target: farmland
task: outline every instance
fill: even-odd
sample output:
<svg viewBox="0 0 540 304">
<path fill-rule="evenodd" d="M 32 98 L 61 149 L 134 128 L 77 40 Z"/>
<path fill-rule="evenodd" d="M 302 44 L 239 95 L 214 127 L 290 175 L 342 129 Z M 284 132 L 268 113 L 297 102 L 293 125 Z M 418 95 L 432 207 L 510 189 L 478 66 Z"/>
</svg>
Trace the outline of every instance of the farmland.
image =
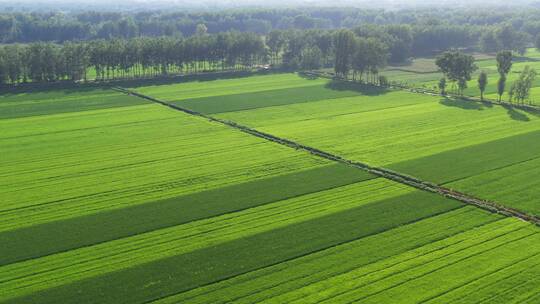
<svg viewBox="0 0 540 304">
<path fill-rule="evenodd" d="M 246 91 L 244 95 L 257 97 L 263 104 L 256 105 L 256 109 L 236 110 L 221 103 L 222 113 L 206 112 L 216 117 L 235 122 L 354 160 L 388 168 L 469 193 L 534 214 L 540 214 L 536 179 L 530 177 L 538 174 L 537 166 L 540 120 L 536 113 L 498 106 L 390 90 L 356 87 L 349 85 L 338 86 L 328 81 L 322 88 L 333 93 L 317 94 L 308 102 L 281 104 L 275 101 L 264 103 L 270 97 L 259 98 L 264 95 L 272 96 L 273 91 L 268 89 L 260 92 Z M 204 99 L 190 98 L 189 92 L 195 90 L 197 84 L 182 84 L 171 87 L 159 86 L 138 89 L 140 91 L 185 107 L 204 110 L 205 105 L 220 101 L 227 102 L 226 98 L 219 96 Z M 240 90 L 241 85 L 231 81 L 229 90 Z M 311 80 L 303 80 L 306 92 L 311 90 Z M 300 77 L 289 74 L 289 78 L 300 80 Z M 198 99 L 201 104 L 195 107 L 191 106 Z M 286 99 L 294 101 L 294 95 Z M 302 94 L 297 86 L 297 94 Z M 354 94 L 343 97 L 347 93 Z"/>
<path fill-rule="evenodd" d="M 535 303 L 539 292 L 540 230 L 533 224 L 482 210 L 442 196 L 379 177 L 365 171 L 258 138 L 225 125 L 109 89 L 92 87 L 4 94 L 0 99 L 1 193 L 0 220 L 0 302 L 13 303 L 262 303 L 387 303 L 397 299 L 405 303 L 474 303 L 500 301 L 507 303 Z M 539 211 L 534 173 L 540 125 L 536 115 L 512 109 L 440 99 L 435 97 L 347 84 L 289 74 L 272 74 L 256 76 L 129 88 L 146 95 L 214 117 L 243 124 L 351 159 L 403 172 L 534 213 Z M 522 149 L 508 154 L 510 148 L 520 145 Z"/>
<path fill-rule="evenodd" d="M 0 5 L 0 304 L 448 304 L 540 304 L 540 76 L 540 6 L 530 1 L 414 1 L 286 1 L 143 1 L 54 3 L 27 1 Z"/>
</svg>

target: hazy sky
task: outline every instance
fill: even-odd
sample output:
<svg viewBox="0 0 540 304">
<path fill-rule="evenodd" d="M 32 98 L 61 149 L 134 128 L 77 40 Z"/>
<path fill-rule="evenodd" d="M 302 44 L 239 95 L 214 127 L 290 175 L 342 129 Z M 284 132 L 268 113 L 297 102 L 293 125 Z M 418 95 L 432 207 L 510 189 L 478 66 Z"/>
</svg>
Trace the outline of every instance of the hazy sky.
<svg viewBox="0 0 540 304">
<path fill-rule="evenodd" d="M 70 7 L 74 9 L 82 9 L 95 7 L 116 9 L 121 8 L 127 9 L 140 8 L 153 8 L 157 9 L 165 7 L 191 8 L 206 9 L 216 9 L 246 7 L 280 7 L 303 6 L 315 7 L 318 6 L 349 6 L 370 8 L 377 7 L 383 7 L 388 9 L 397 8 L 413 7 L 442 6 L 447 5 L 452 7 L 463 6 L 475 6 L 483 4 L 498 5 L 522 5 L 540 1 L 528 0 L 513 0 L 509 1 L 505 0 L 379 0 L 375 1 L 371 0 L 112 0 L 20 0 L 16 1 L 10 0 L 0 0 L 1 7 L 23 7 L 27 9 L 38 9 L 46 7 Z"/>
</svg>

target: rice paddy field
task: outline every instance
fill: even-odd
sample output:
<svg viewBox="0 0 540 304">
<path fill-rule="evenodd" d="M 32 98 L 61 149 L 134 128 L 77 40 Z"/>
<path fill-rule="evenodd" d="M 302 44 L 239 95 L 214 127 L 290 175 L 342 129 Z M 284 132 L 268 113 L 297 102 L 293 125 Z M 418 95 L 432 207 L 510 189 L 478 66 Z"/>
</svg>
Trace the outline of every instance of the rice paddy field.
<svg viewBox="0 0 540 304">
<path fill-rule="evenodd" d="M 0 249 L 0 303 L 538 303 L 540 299 L 540 230 L 534 224 L 496 214 L 377 176 L 354 167 L 332 161 L 256 137 L 225 125 L 109 89 L 96 87 L 6 94 L 0 96 Z M 535 214 L 540 214 L 537 185 L 540 118 L 528 112 L 397 91 L 387 91 L 289 74 L 274 74 L 131 88 L 140 93 L 217 118 L 227 120 L 334 153 L 342 157 L 392 169 L 441 184 Z"/>
<path fill-rule="evenodd" d="M 399 66 L 389 66 L 382 74 L 386 76 L 391 80 L 414 87 L 421 87 L 438 91 L 437 85 L 439 80 L 443 75 L 438 71 L 434 58 L 419 58 L 413 60 L 410 64 Z M 488 75 L 488 83 L 485 93 L 485 97 L 494 100 L 498 100 L 497 87 L 497 83 L 499 76 L 497 69 L 497 65 L 494 56 L 475 54 L 474 55 L 478 69 L 473 75 L 472 80 L 468 82 L 468 88 L 463 92 L 466 96 L 479 97 L 480 93 L 477 82 L 478 75 L 481 71 L 485 71 Z M 503 100 L 508 100 L 508 91 L 514 81 L 518 79 L 519 75 L 526 65 L 540 72 L 540 51 L 530 47 L 523 56 L 513 58 L 512 69 L 508 76 L 506 90 L 502 97 Z M 537 77 L 531 90 L 530 97 L 530 102 L 537 105 L 540 104 L 540 79 Z M 449 83 L 449 88 L 451 91 L 451 84 Z"/>
</svg>

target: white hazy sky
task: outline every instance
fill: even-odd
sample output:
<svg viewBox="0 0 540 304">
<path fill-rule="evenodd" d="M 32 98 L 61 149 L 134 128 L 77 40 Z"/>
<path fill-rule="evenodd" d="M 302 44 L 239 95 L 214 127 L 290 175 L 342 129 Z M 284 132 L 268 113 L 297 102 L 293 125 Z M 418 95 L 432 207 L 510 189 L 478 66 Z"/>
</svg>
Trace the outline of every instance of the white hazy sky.
<svg viewBox="0 0 540 304">
<path fill-rule="evenodd" d="M 85 4 L 109 4 L 113 5 L 122 4 L 137 3 L 149 5 L 156 4 L 171 4 L 179 6 L 192 6 L 196 5 L 203 6 L 242 6 L 265 5 L 279 6 L 302 5 L 313 5 L 336 6 L 346 5 L 353 6 L 378 3 L 393 4 L 398 6 L 409 5 L 439 5 L 443 3 L 448 5 L 481 3 L 498 4 L 525 3 L 535 2 L 531 0 L 513 0 L 509 1 L 505 0 L 379 0 L 375 1 L 371 0 L 116 0 L 112 1 L 108 0 L 20 0 L 16 1 L 10 0 L 0 0 L 0 3 L 9 4 L 15 4 L 19 3 L 30 4 L 40 3 L 41 4 L 74 4 L 78 3 Z"/>
<path fill-rule="evenodd" d="M 209 10 L 218 10 L 247 7 L 254 8 L 320 7 L 355 7 L 368 9 L 381 8 L 388 10 L 396 10 L 412 8 L 439 7 L 450 7 L 454 8 L 465 7 L 508 6 L 520 6 L 534 3 L 539 4 L 540 0 L 111 0 L 12 0 L 0 0 L 0 10 L 6 9 L 28 11 L 54 11 L 58 10 L 66 12 L 89 10 L 130 11 L 165 10 L 169 9 L 194 11 Z"/>
</svg>

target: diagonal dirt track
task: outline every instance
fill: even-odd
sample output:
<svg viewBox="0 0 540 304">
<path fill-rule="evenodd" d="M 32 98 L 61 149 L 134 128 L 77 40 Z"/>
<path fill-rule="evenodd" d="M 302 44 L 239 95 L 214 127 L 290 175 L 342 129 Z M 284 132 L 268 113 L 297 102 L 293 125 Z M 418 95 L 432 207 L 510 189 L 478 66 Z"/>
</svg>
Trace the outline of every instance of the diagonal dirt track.
<svg viewBox="0 0 540 304">
<path fill-rule="evenodd" d="M 529 215 L 516 209 L 506 207 L 494 202 L 482 199 L 423 180 L 384 168 L 376 167 L 371 166 L 365 163 L 349 160 L 333 154 L 283 138 L 282 138 L 241 125 L 234 122 L 220 119 L 194 111 L 148 96 L 120 87 L 115 87 L 114 89 L 123 93 L 139 97 L 183 112 L 192 115 L 201 117 L 236 129 L 251 135 L 292 148 L 305 151 L 317 156 L 333 161 L 342 163 L 359 169 L 364 170 L 377 176 L 392 180 L 418 189 L 438 194 L 491 212 L 496 213 L 530 222 L 540 227 L 540 218 L 532 215 Z"/>
</svg>

